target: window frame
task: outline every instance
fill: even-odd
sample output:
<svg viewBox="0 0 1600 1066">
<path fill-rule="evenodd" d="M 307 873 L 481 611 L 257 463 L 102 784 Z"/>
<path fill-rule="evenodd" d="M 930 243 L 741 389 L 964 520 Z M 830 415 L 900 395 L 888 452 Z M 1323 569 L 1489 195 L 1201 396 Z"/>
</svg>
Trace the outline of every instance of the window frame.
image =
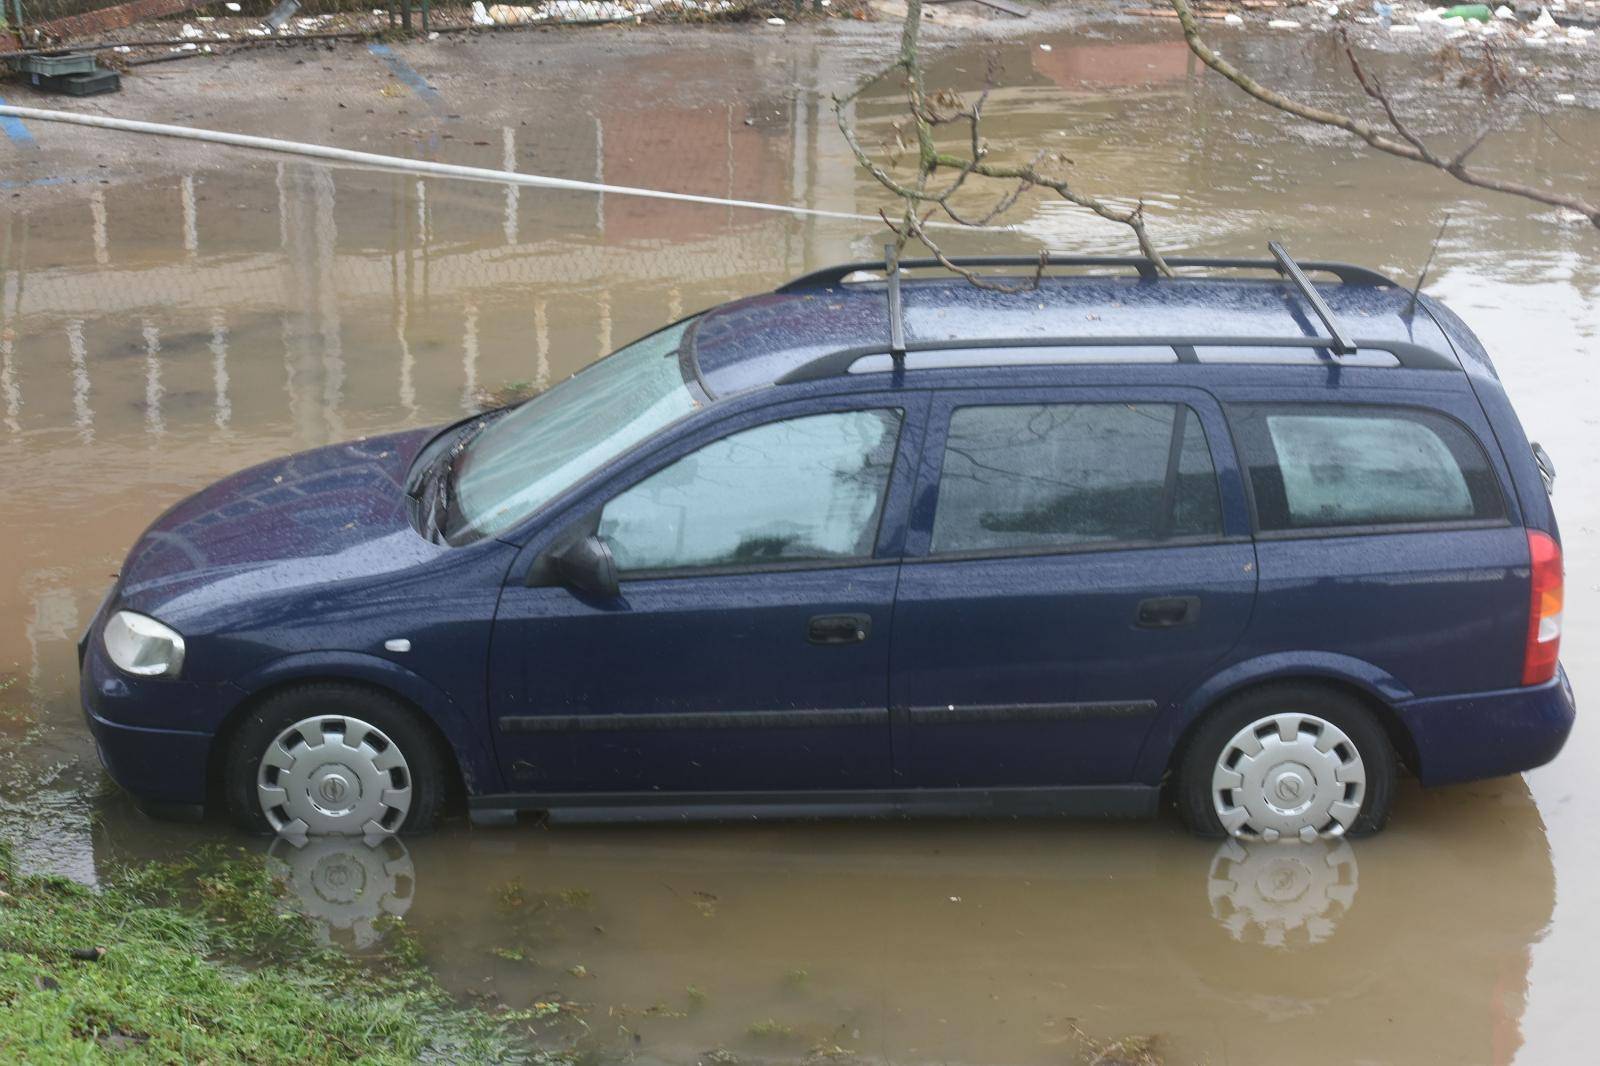
<svg viewBox="0 0 1600 1066">
<path fill-rule="evenodd" d="M 1225 400 L 1221 405 L 1246 496 L 1252 537 L 1261 541 L 1274 541 L 1463 531 L 1506 528 L 1518 524 L 1513 512 L 1514 497 L 1507 493 L 1503 472 L 1495 460 L 1498 453 L 1486 446 L 1482 435 L 1465 420 L 1444 408 L 1411 401 L 1386 402 L 1370 396 L 1353 396 L 1347 399 L 1261 398 Z M 1485 470 L 1490 474 L 1500 506 L 1500 517 L 1481 518 L 1420 519 L 1401 522 L 1307 526 L 1268 530 L 1262 529 L 1248 449 L 1240 431 L 1240 412 L 1254 408 L 1285 408 L 1415 412 L 1455 424 L 1479 450 Z"/>
<path fill-rule="evenodd" d="M 984 392 L 962 390 L 930 415 L 930 425 L 937 423 L 939 433 L 925 442 L 919 484 L 912 521 L 918 533 L 920 551 L 912 554 L 909 543 L 905 562 L 931 563 L 1074 555 L 1251 542 L 1250 533 L 1231 530 L 1230 502 L 1225 473 L 1234 467 L 1233 442 L 1211 396 L 1193 389 L 1131 389 L 1097 386 L 1062 389 L 1000 389 Z M 1186 423 L 1190 418 L 1197 424 L 1211 462 L 1213 481 L 1217 494 L 1219 532 L 1061 544 L 934 551 L 932 537 L 951 423 L 957 411 L 969 408 L 1063 406 L 1122 406 L 1144 404 L 1187 408 Z M 1167 477 L 1173 477 L 1183 449 L 1169 449 Z"/>
<path fill-rule="evenodd" d="M 537 558 L 575 536 L 596 532 L 605 506 L 648 478 L 693 453 L 736 434 L 768 424 L 813 416 L 867 410 L 897 410 L 901 415 L 900 428 L 869 554 L 862 556 L 638 569 L 618 573 L 622 587 L 638 581 L 845 569 L 899 564 L 904 544 L 905 515 L 926 427 L 928 393 L 910 391 L 899 394 L 871 393 L 837 394 L 726 411 L 713 421 L 694 424 L 674 440 L 656 448 L 590 494 L 586 493 L 576 517 L 552 524 L 563 531 L 548 539 L 541 536 Z"/>
</svg>

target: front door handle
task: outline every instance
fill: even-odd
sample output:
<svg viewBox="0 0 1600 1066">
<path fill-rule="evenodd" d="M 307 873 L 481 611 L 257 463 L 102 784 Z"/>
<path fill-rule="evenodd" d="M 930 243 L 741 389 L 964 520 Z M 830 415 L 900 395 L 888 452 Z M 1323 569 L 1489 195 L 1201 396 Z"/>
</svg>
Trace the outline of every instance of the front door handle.
<svg viewBox="0 0 1600 1066">
<path fill-rule="evenodd" d="M 810 643 L 823 645 L 860 643 L 866 640 L 870 634 L 871 622 L 870 616 L 865 614 L 834 614 L 812 616 L 808 622 L 807 638 Z"/>
<path fill-rule="evenodd" d="M 1192 596 L 1146 598 L 1137 605 L 1137 626 L 1144 628 L 1168 628 L 1191 623 L 1198 617 L 1200 603 L 1199 598 Z"/>
</svg>

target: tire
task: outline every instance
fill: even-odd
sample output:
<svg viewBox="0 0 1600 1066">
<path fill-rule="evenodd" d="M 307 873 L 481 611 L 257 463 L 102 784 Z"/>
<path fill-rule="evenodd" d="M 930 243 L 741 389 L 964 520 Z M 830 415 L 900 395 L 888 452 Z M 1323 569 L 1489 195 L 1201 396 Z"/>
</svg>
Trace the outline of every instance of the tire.
<svg viewBox="0 0 1600 1066">
<path fill-rule="evenodd" d="M 1229 700 L 1207 714 L 1185 749 L 1177 769 L 1174 796 L 1182 820 L 1193 833 L 1207 837 L 1236 836 L 1267 841 L 1291 837 L 1363 835 L 1379 831 L 1390 816 L 1398 759 L 1385 731 L 1372 712 L 1357 699 L 1315 684 L 1284 684 L 1255 689 Z M 1241 787 L 1225 788 L 1234 779 Z"/>
<path fill-rule="evenodd" d="M 251 710 L 230 737 L 225 755 L 223 786 L 230 815 L 239 826 L 257 834 L 360 835 L 369 832 L 417 834 L 431 829 L 439 812 L 446 775 L 435 740 L 416 713 L 387 694 L 358 686 L 331 682 L 296 686 L 271 695 Z M 269 812 L 267 802 L 281 796 L 282 801 Z"/>
</svg>

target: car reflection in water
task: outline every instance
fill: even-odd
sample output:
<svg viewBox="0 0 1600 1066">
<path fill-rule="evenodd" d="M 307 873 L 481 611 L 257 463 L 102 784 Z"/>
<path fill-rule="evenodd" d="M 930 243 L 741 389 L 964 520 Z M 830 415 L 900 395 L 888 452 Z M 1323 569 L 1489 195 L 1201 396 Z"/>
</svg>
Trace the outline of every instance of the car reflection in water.
<svg viewBox="0 0 1600 1066">
<path fill-rule="evenodd" d="M 398 915 L 448 989 L 488 1006 L 563 1003 L 562 1019 L 541 1032 L 556 1047 L 575 1039 L 601 1063 L 650 1051 L 655 1061 L 692 1062 L 709 1048 L 725 1047 L 745 1060 L 800 1062 L 812 1046 L 845 1046 L 864 1062 L 1058 1063 L 1072 1060 L 1076 1027 L 1098 1038 L 1157 1033 L 1167 1061 L 1280 1061 L 1287 1040 L 1295 1062 L 1509 1063 L 1520 1046 L 1531 947 L 1551 917 L 1555 883 L 1543 826 L 1524 780 L 1518 777 L 1426 793 L 1406 783 L 1391 827 L 1378 838 L 1299 845 L 1192 841 L 1170 822 L 1118 824 L 1035 821 L 918 822 L 461 829 L 406 840 L 262 842 L 292 904 L 314 919 L 324 940 L 366 955 L 383 947 L 384 917 Z M 123 840 L 152 858 L 215 837 L 219 827 L 152 824 L 107 799 L 96 840 L 96 862 L 129 861 Z M 794 1045 L 771 1046 L 772 1031 L 792 1032 Z"/>
</svg>

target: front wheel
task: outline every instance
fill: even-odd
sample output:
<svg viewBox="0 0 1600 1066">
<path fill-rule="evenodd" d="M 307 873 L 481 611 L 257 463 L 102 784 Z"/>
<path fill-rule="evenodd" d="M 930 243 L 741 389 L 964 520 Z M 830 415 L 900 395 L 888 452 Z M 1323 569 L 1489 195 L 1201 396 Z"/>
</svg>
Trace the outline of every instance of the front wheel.
<svg viewBox="0 0 1600 1066">
<path fill-rule="evenodd" d="M 442 776 L 439 756 L 429 734 L 409 709 L 382 693 L 357 687 L 330 683 L 300 686 L 268 697 L 247 716 L 233 736 L 224 768 L 228 806 L 235 821 L 248 830 L 291 836 L 358 835 L 424 831 L 432 826 L 440 803 Z"/>
<path fill-rule="evenodd" d="M 1200 726 L 1181 759 L 1175 789 L 1179 812 L 1191 830 L 1201 835 L 1265 840 L 1296 839 L 1304 840 L 1376 832 L 1387 821 L 1393 796 L 1397 758 L 1386 734 L 1371 712 L 1356 699 L 1314 686 L 1282 685 L 1247 693 L 1214 710 Z"/>
</svg>

